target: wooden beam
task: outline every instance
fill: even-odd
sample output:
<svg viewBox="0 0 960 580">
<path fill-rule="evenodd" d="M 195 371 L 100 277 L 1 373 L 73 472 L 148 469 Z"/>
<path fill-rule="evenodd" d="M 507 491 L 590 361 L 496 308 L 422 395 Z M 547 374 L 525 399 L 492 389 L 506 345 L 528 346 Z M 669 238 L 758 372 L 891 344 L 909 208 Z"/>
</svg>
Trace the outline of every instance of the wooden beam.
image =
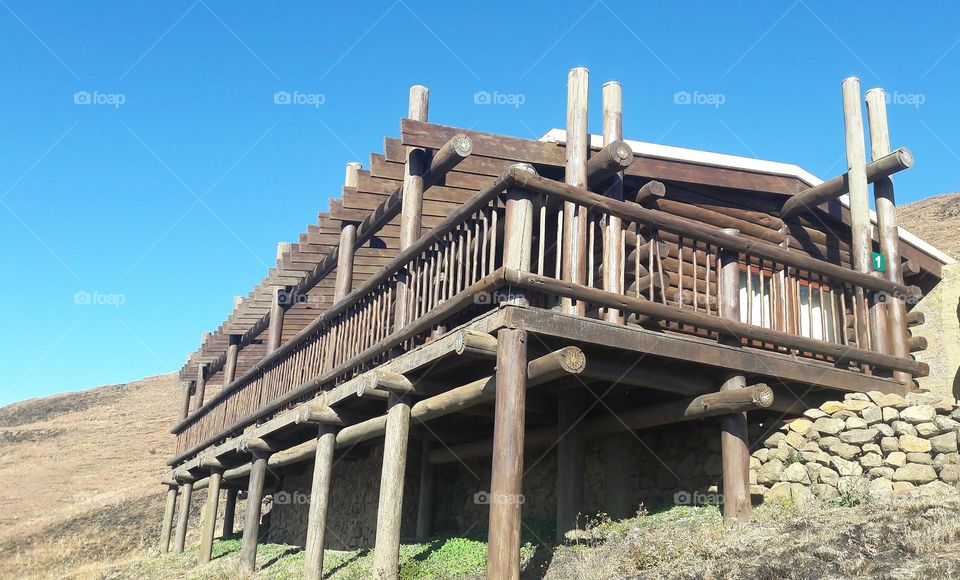
<svg viewBox="0 0 960 580">
<path fill-rule="evenodd" d="M 311 492 L 311 500 L 309 508 L 304 563 L 304 579 L 309 580 L 318 580 L 322 578 L 325 543 L 325 535 L 332 477 L 332 470 L 336 436 L 335 428 L 330 426 L 321 426 L 318 433 Z"/>
<path fill-rule="evenodd" d="M 623 170 L 633 161 L 633 153 L 628 146 L 624 148 L 620 146 L 622 138 L 622 89 L 620 83 L 612 81 L 604 84 L 602 90 L 602 126 L 605 149 L 613 149 L 616 153 L 609 156 L 627 164 L 616 163 L 616 169 L 609 177 L 609 182 L 603 185 L 602 194 L 618 201 L 623 201 Z M 616 293 L 623 293 L 624 247 L 622 221 L 619 217 L 610 215 L 604 220 L 605 240 L 603 244 L 602 273 L 604 290 Z M 603 309 L 602 318 L 608 322 L 623 323 L 623 314 L 616 309 Z M 590 173 L 590 164 L 595 163 L 594 156 L 588 163 L 588 176 Z"/>
<path fill-rule="evenodd" d="M 410 414 L 410 403 L 401 395 L 391 392 L 386 419 L 383 459 L 379 492 L 374 560 L 374 570 L 379 578 L 397 578 L 399 574 L 399 554 L 404 482 L 409 436 Z"/>
<path fill-rule="evenodd" d="M 601 188 L 613 177 L 621 174 L 631 163 L 633 159 L 633 151 L 627 143 L 619 138 L 609 140 L 605 138 L 604 147 L 599 151 L 591 155 L 587 163 L 586 173 L 588 182 L 592 188 Z"/>
<path fill-rule="evenodd" d="M 223 369 L 223 384 L 227 385 L 234 381 L 239 356 L 240 346 L 242 335 L 230 334 L 228 346 L 226 352 L 226 357 Z"/>
<path fill-rule="evenodd" d="M 167 490 L 165 508 L 162 523 L 159 551 L 164 554 L 169 553 L 171 534 L 178 493 L 177 484 L 172 485 L 167 485 Z"/>
<path fill-rule="evenodd" d="M 335 284 L 334 303 L 338 302 L 348 295 L 352 289 L 354 270 L 354 260 L 355 254 L 354 247 L 357 235 L 357 227 L 355 223 L 344 222 L 341 227 L 338 249 L 337 271 Z M 359 163 L 353 162 L 347 164 L 344 187 L 357 187 L 358 174 L 361 167 Z"/>
<path fill-rule="evenodd" d="M 286 311 L 289 305 L 289 296 L 293 296 L 283 287 L 275 285 L 272 289 L 269 318 L 268 336 L 266 350 L 268 356 L 279 348 L 282 342 L 282 337 L 284 317 Z"/>
<path fill-rule="evenodd" d="M 649 201 L 664 197 L 666 192 L 666 186 L 661 182 L 656 180 L 652 180 L 641 186 L 634 198 L 634 202 L 638 204 L 642 204 Z"/>
<path fill-rule="evenodd" d="M 245 522 L 239 556 L 239 566 L 242 571 L 252 574 L 256 568 L 257 547 L 259 535 L 260 522 L 263 494 L 267 471 L 268 456 L 254 451 L 252 459 L 249 475 Z"/>
<path fill-rule="evenodd" d="M 567 94 L 565 183 L 579 189 L 585 189 L 587 185 L 587 157 L 589 150 L 589 135 L 587 121 L 589 73 L 586 68 L 579 67 L 570 70 L 568 74 Z M 589 216 L 589 207 L 572 200 L 564 200 L 562 226 L 562 279 L 577 284 L 584 284 L 586 280 L 587 256 L 587 236 Z M 583 316 L 586 312 L 586 304 L 575 302 L 569 298 L 562 298 L 561 308 L 564 313 Z"/>
<path fill-rule="evenodd" d="M 792 196 L 785 203 L 779 215 L 783 220 L 809 210 L 835 199 L 850 191 L 849 181 L 849 172 L 805 190 Z M 900 148 L 873 161 L 865 166 L 865 174 L 867 182 L 874 183 L 912 166 L 914 162 L 911 152 L 906 148 Z"/>
<path fill-rule="evenodd" d="M 224 510 L 224 514 L 222 536 L 224 538 L 228 538 L 232 536 L 234 532 L 236 509 L 238 490 L 235 488 L 228 488 Z"/>
<path fill-rule="evenodd" d="M 579 528 L 579 518 L 582 514 L 584 503 L 584 478 L 586 451 L 584 421 L 589 405 L 586 388 L 575 388 L 560 393 L 558 403 L 558 431 L 560 435 L 557 446 L 556 513 L 556 539 L 559 544 L 564 541 L 567 533 Z"/>
<path fill-rule="evenodd" d="M 461 355 L 467 354 L 477 356 L 495 358 L 497 350 L 497 342 L 496 337 L 486 333 L 482 333 L 470 330 L 462 330 L 457 333 L 455 347 L 456 354 Z"/>
<path fill-rule="evenodd" d="M 191 401 L 195 388 L 196 381 L 189 381 L 185 383 L 181 408 L 180 418 L 181 422 L 186 420 L 189 414 Z"/>
<path fill-rule="evenodd" d="M 212 555 L 212 548 L 216 525 L 223 471 L 220 469 L 213 469 L 208 477 L 207 494 L 207 503 L 201 530 L 201 539 L 199 555 L 199 563 L 202 565 L 210 562 Z"/>
<path fill-rule="evenodd" d="M 194 412 L 200 409 L 204 403 L 206 382 L 208 377 L 207 374 L 207 364 L 204 363 L 199 365 L 198 367 L 194 400 Z"/>
<path fill-rule="evenodd" d="M 193 487 L 193 481 L 187 481 L 181 486 L 180 501 L 180 510 L 178 516 L 176 532 L 175 538 L 174 553 L 177 554 L 183 553 L 191 504 Z"/>
</svg>

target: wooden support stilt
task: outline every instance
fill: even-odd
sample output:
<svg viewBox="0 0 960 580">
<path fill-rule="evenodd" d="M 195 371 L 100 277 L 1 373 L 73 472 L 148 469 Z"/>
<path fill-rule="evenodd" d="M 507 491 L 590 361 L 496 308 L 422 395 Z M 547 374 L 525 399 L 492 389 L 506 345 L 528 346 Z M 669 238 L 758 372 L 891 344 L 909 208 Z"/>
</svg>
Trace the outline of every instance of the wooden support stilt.
<svg viewBox="0 0 960 580">
<path fill-rule="evenodd" d="M 631 435 L 617 434 L 606 437 L 603 441 L 604 483 L 603 511 L 614 519 L 624 519 L 634 514 L 634 498 L 631 490 L 633 483 L 631 467 L 634 459 L 628 452 Z"/>
<path fill-rule="evenodd" d="M 199 555 L 199 564 L 205 564 L 211 560 L 212 554 L 212 548 L 216 525 L 223 471 L 220 468 L 211 470 L 208 480 L 207 491 L 207 502 L 201 533 L 201 539 Z"/>
<path fill-rule="evenodd" d="M 287 289 L 279 286 L 272 287 L 272 297 L 270 309 L 266 354 L 270 354 L 280 346 L 282 339 L 283 326 L 285 313 L 291 299 Z"/>
<path fill-rule="evenodd" d="M 332 470 L 336 438 L 336 427 L 329 425 L 320 425 L 318 434 L 311 493 L 311 501 L 309 509 L 304 564 L 304 579 L 309 580 L 318 580 L 322 578 L 326 524 L 332 476 Z"/>
<path fill-rule="evenodd" d="M 268 455 L 254 451 L 252 457 L 246 505 L 246 514 L 241 547 L 239 555 L 239 567 L 246 572 L 251 573 L 255 571 L 261 512 L 264 487 L 266 479 Z"/>
<path fill-rule="evenodd" d="M 623 235 L 622 221 L 618 216 L 607 215 L 604 223 L 605 233 L 603 247 L 603 289 L 618 294 L 623 294 L 624 245 L 622 241 Z M 604 84 L 602 91 L 603 117 L 603 131 L 604 145 L 608 146 L 622 140 L 622 88 L 620 83 L 612 81 Z M 619 201 L 623 201 L 623 174 L 622 169 L 605 183 L 600 193 Z M 609 322 L 622 323 L 623 317 L 619 310 L 608 308 L 603 310 L 603 319 Z M 631 150 L 628 160 L 632 161 L 633 155 Z"/>
<path fill-rule="evenodd" d="M 428 455 L 433 445 L 429 439 L 424 439 L 422 443 L 422 449 L 420 469 L 420 481 L 416 536 L 417 542 L 426 542 L 433 534 L 433 519 L 435 500 L 436 475 L 434 465 L 428 461 Z"/>
<path fill-rule="evenodd" d="M 525 400 L 527 381 L 527 334 L 525 330 L 505 328 L 498 331 L 498 351 L 496 373 L 496 393 L 492 473 L 490 494 L 487 569 L 487 577 L 505 580 L 520 579 L 520 541 Z"/>
<path fill-rule="evenodd" d="M 168 485 L 165 507 L 162 524 L 160 543 L 160 549 L 161 553 L 168 553 L 170 548 L 171 533 L 177 500 L 178 491 L 176 485 Z"/>
<path fill-rule="evenodd" d="M 207 377 L 206 373 L 208 365 L 205 363 L 198 365 L 198 369 L 194 400 L 194 411 L 200 409 L 203 405 L 205 397 L 205 389 Z"/>
<path fill-rule="evenodd" d="M 185 386 L 180 417 L 181 421 L 185 420 L 188 416 L 190 411 L 190 405 L 195 389 L 196 381 L 188 381 Z"/>
<path fill-rule="evenodd" d="M 338 302 L 352 291 L 354 263 L 354 247 L 357 231 L 357 224 L 345 221 L 341 226 L 341 230 L 338 251 L 337 273 L 335 283 L 334 303 Z M 356 187 L 358 182 L 358 173 L 361 167 L 360 163 L 352 162 L 347 164 L 344 187 Z"/>
<path fill-rule="evenodd" d="M 374 569 L 379 578 L 394 579 L 399 576 L 399 553 L 404 481 L 409 434 L 410 414 L 410 404 L 403 395 L 391 391 L 388 403 L 384 448 L 377 517 L 377 525 L 375 542 Z"/>
<path fill-rule="evenodd" d="M 842 93 L 850 205 L 850 217 L 852 234 L 851 251 L 854 269 L 860 273 L 870 274 L 872 270 L 872 234 L 866 172 L 865 149 L 862 113 L 860 102 L 861 95 L 859 78 L 849 77 L 842 82 Z M 869 317 L 861 315 L 858 319 L 857 332 L 857 343 L 859 347 L 883 353 L 890 352 L 885 346 L 885 317 L 881 304 L 870 299 L 861 288 L 857 288 L 856 299 L 862 313 L 869 311 Z"/>
<path fill-rule="evenodd" d="M 224 513 L 222 535 L 223 538 L 228 538 L 232 536 L 234 532 L 236 510 L 238 490 L 235 488 L 228 488 L 226 498 L 224 509 Z"/>
<path fill-rule="evenodd" d="M 579 518 L 583 511 L 584 493 L 585 450 L 584 427 L 585 414 L 589 407 L 585 387 L 578 385 L 572 389 L 560 392 L 558 404 L 558 431 L 560 438 L 557 447 L 557 481 L 556 485 L 557 497 L 557 522 L 556 537 L 558 542 L 564 542 L 566 533 L 579 528 Z"/>
<path fill-rule="evenodd" d="M 184 552 L 186 534 L 192 497 L 193 481 L 186 481 L 181 487 L 180 498 L 180 510 L 178 516 L 175 538 L 174 553 L 177 554 Z"/>
<path fill-rule="evenodd" d="M 903 277 L 899 247 L 899 238 L 893 180 L 888 176 L 874 182 L 874 195 L 877 218 L 877 226 L 881 252 L 885 259 L 885 275 L 888 280 L 903 284 Z M 882 88 L 867 90 L 866 97 L 868 123 L 870 131 L 871 157 L 874 162 L 890 154 L 890 139 L 886 108 L 885 92 Z M 906 310 L 903 298 L 898 296 L 888 296 L 884 302 L 887 316 L 890 354 L 905 358 L 910 354 L 906 342 L 907 334 Z M 908 384 L 912 384 L 912 375 L 896 370 L 893 375 L 895 379 Z"/>
<path fill-rule="evenodd" d="M 565 183 L 581 188 L 587 188 L 587 157 L 589 150 L 589 135 L 587 121 L 589 72 L 586 68 L 579 67 L 569 70 L 568 77 L 566 130 L 566 146 Z M 582 285 L 586 281 L 587 257 L 587 238 L 589 214 L 587 206 L 565 201 L 563 209 L 562 270 L 563 280 Z M 562 311 L 567 314 L 585 315 L 586 303 L 564 297 L 562 301 Z"/>
<path fill-rule="evenodd" d="M 738 526 L 750 520 L 752 510 L 749 481 L 749 449 L 746 412 L 723 415 L 720 421 L 724 503 L 723 509 L 725 526 Z M 740 279 L 739 256 L 737 252 L 721 250 L 719 258 L 720 262 L 720 283 L 722 287 L 720 309 L 721 318 L 740 321 Z M 746 377 L 741 374 L 733 374 L 720 387 L 721 392 L 746 388 Z M 737 337 L 727 342 L 740 346 L 740 339 Z M 733 235 L 740 234 L 737 230 L 728 229 L 723 232 Z"/>
<path fill-rule="evenodd" d="M 223 385 L 226 386 L 233 382 L 236 376 L 236 371 L 240 348 L 240 342 L 243 335 L 230 334 L 223 371 Z"/>
</svg>

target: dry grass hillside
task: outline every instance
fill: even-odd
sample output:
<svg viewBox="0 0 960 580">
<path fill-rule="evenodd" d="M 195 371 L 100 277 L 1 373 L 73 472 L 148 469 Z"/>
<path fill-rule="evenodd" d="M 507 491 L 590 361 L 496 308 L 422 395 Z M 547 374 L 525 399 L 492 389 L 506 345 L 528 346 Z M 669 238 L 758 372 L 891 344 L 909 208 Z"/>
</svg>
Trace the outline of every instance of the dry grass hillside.
<svg viewBox="0 0 960 580">
<path fill-rule="evenodd" d="M 956 258 L 960 257 L 960 193 L 951 193 L 931 197 L 915 202 L 899 206 L 897 214 L 899 224 L 929 243 L 951 256 Z"/>
<path fill-rule="evenodd" d="M 177 412 L 180 391 L 174 375 L 164 375 L 133 382 L 16 403 L 0 409 L 0 527 L 0 576 L 31 577 L 99 576 L 98 566 L 105 561 L 125 558 L 155 543 L 162 511 L 161 489 L 158 483 L 166 459 L 171 455 L 173 439 L 168 432 Z"/>
</svg>

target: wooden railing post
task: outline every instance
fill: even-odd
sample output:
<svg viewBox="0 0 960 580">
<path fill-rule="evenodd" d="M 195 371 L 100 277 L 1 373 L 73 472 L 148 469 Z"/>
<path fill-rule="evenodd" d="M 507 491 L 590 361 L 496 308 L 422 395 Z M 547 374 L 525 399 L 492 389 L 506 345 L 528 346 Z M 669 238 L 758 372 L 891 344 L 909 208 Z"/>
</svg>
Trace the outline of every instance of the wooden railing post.
<svg viewBox="0 0 960 580">
<path fill-rule="evenodd" d="M 842 94 L 850 204 L 850 215 L 852 234 L 851 250 L 854 269 L 859 272 L 869 274 L 872 270 L 872 228 L 868 195 L 863 124 L 861 105 L 860 80 L 855 77 L 849 77 L 842 82 Z M 884 353 L 889 352 L 885 345 L 885 318 L 881 303 L 872 300 L 862 287 L 856 287 L 856 298 L 861 314 L 858 318 L 857 339 L 858 347 Z"/>
<path fill-rule="evenodd" d="M 310 501 L 304 562 L 304 579 L 309 580 L 318 580 L 322 578 L 326 524 L 332 476 L 332 470 L 336 439 L 336 431 L 334 427 L 329 425 L 320 425 L 318 434 Z"/>
<path fill-rule="evenodd" d="M 587 68 L 579 67 L 569 70 L 568 77 L 566 131 L 566 148 L 565 183 L 581 188 L 587 188 L 587 159 L 589 148 L 589 135 L 587 123 L 588 93 L 589 74 Z M 563 208 L 562 271 L 563 280 L 583 285 L 586 280 L 588 207 L 565 200 Z M 565 297 L 561 301 L 563 313 L 583 316 L 586 312 L 586 303 Z"/>
<path fill-rule="evenodd" d="M 183 483 L 181 487 L 180 498 L 180 508 L 178 516 L 174 548 L 174 553 L 178 554 L 184 551 L 187 528 L 192 499 L 193 483 L 192 479 Z"/>
<path fill-rule="evenodd" d="M 487 577 L 503 580 L 517 580 L 520 574 L 520 538 L 521 520 L 525 401 L 527 382 L 527 332 L 521 329 L 505 328 L 498 331 L 498 343 L 496 373 L 496 390 L 491 487 L 489 497 L 489 515 Z"/>
<path fill-rule="evenodd" d="M 281 346 L 284 320 L 285 313 L 293 297 L 290 296 L 289 289 L 281 286 L 274 286 L 272 289 L 272 297 L 270 309 L 270 315 L 266 350 L 266 354 L 269 354 Z"/>
<path fill-rule="evenodd" d="M 161 531 L 160 546 L 159 546 L 161 553 L 168 553 L 170 548 L 171 533 L 176 506 L 178 492 L 177 485 L 170 484 L 168 487 Z"/>
<path fill-rule="evenodd" d="M 242 335 L 234 334 L 229 334 L 228 341 L 229 339 L 223 370 L 223 386 L 225 387 L 234 381 L 236 375 L 236 371 L 239 354 Z"/>
<path fill-rule="evenodd" d="M 194 400 L 194 413 L 204 405 L 205 389 L 207 379 L 206 372 L 208 365 L 207 363 L 200 363 L 198 367 Z"/>
<path fill-rule="evenodd" d="M 234 532 L 235 519 L 238 491 L 236 488 L 228 488 L 226 498 L 224 509 L 223 528 L 221 537 L 228 538 L 232 536 Z"/>
<path fill-rule="evenodd" d="M 334 303 L 338 302 L 352 291 L 354 263 L 354 247 L 357 231 L 357 225 L 352 222 L 342 222 L 338 251 L 338 258 L 335 284 Z M 360 163 L 352 162 L 347 164 L 344 183 L 344 187 L 357 187 L 358 181 L 358 173 L 361 167 Z"/>
<path fill-rule="evenodd" d="M 721 430 L 722 475 L 724 499 L 723 506 L 724 521 L 727 526 L 735 526 L 750 520 L 752 510 L 749 483 L 749 448 L 746 413 L 725 414 L 720 420 Z M 722 318 L 740 322 L 740 277 L 739 256 L 737 252 L 721 249 L 719 257 L 719 281 L 721 285 L 720 301 L 720 314 Z M 746 377 L 742 374 L 731 374 L 721 386 L 720 391 L 746 388 Z M 725 228 L 724 232 L 733 235 L 738 235 L 739 231 Z M 740 345 L 740 339 L 736 338 L 731 344 Z"/>
<path fill-rule="evenodd" d="M 195 391 L 196 381 L 188 381 L 184 388 L 180 418 L 181 421 L 185 420 L 189 414 L 191 401 Z"/>
<path fill-rule="evenodd" d="M 902 285 L 903 280 L 899 247 L 899 238 L 894 189 L 891 177 L 885 177 L 874 182 L 874 195 L 877 217 L 880 248 L 885 260 L 885 274 L 887 279 Z M 867 111 L 871 142 L 871 157 L 874 162 L 890 153 L 890 138 L 887 118 L 885 92 L 880 87 L 866 91 Z M 910 355 L 907 340 L 907 330 L 905 297 L 897 296 L 888 296 L 885 302 L 888 325 L 890 354 L 907 359 Z M 912 375 L 901 371 L 894 371 L 893 375 L 895 379 L 911 385 Z"/>
<path fill-rule="evenodd" d="M 239 555 L 239 565 L 242 570 L 251 573 L 255 571 L 262 502 L 267 470 L 268 452 L 253 450 L 246 505 L 246 513 L 241 548 Z"/>
<path fill-rule="evenodd" d="M 219 499 L 223 474 L 223 470 L 219 468 L 215 468 L 211 470 L 208 478 L 207 495 L 207 503 L 202 524 L 200 549 L 199 554 L 199 564 L 205 564 L 210 562 L 212 555 L 212 549 L 217 519 L 217 514 L 219 506 Z"/>
<path fill-rule="evenodd" d="M 623 284 L 624 266 L 622 221 L 618 216 L 605 215 L 605 232 L 603 246 L 603 290 L 621 295 L 624 291 Z M 603 129 L 604 147 L 622 139 L 622 88 L 619 82 L 611 81 L 604 84 L 602 92 L 603 116 Z M 623 172 L 619 172 L 603 186 L 601 194 L 623 202 Z M 623 317 L 619 310 L 606 308 L 602 318 L 608 322 L 623 323 Z"/>
<path fill-rule="evenodd" d="M 422 448 L 420 470 L 420 481 L 416 536 L 416 542 L 425 542 L 433 535 L 433 521 L 436 481 L 435 467 L 428 459 L 429 453 L 433 446 L 433 442 L 425 438 L 422 443 Z"/>
<path fill-rule="evenodd" d="M 530 271 L 533 251 L 533 224 L 534 216 L 532 194 L 518 185 L 507 189 L 505 199 L 503 253 L 503 266 L 508 269 L 520 271 Z M 515 288 L 507 288 L 509 302 L 516 305 L 527 305 L 527 298 Z M 532 166 L 528 165 L 522 165 L 523 170 L 532 175 L 536 174 Z"/>
</svg>

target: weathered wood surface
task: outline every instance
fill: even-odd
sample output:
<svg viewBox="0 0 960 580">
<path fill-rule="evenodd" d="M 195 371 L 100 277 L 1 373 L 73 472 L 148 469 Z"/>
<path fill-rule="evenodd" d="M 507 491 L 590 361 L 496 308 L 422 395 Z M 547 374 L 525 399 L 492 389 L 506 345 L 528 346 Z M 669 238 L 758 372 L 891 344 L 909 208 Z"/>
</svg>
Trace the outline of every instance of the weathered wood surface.
<svg viewBox="0 0 960 580">
<path fill-rule="evenodd" d="M 321 426 L 318 434 L 311 488 L 311 500 L 309 508 L 304 563 L 304 580 L 318 580 L 322 578 L 326 531 L 327 514 L 329 510 L 331 481 L 336 435 L 334 427 Z"/>
<path fill-rule="evenodd" d="M 256 568 L 257 549 L 259 534 L 262 502 L 267 473 L 268 456 L 254 451 L 250 465 L 248 491 L 245 509 L 246 509 L 244 528 L 239 556 L 239 565 L 242 570 L 248 573 L 253 573 Z"/>
<path fill-rule="evenodd" d="M 222 479 L 222 469 L 213 469 L 208 477 L 207 492 L 207 503 L 202 524 L 200 548 L 198 558 L 200 564 L 205 564 L 210 562 L 219 506 L 219 501 Z"/>
<path fill-rule="evenodd" d="M 170 549 L 170 543 L 172 527 L 173 525 L 178 493 L 177 484 L 167 485 L 167 489 L 164 513 L 162 523 L 160 542 L 159 547 L 161 553 L 168 553 Z"/>
</svg>

